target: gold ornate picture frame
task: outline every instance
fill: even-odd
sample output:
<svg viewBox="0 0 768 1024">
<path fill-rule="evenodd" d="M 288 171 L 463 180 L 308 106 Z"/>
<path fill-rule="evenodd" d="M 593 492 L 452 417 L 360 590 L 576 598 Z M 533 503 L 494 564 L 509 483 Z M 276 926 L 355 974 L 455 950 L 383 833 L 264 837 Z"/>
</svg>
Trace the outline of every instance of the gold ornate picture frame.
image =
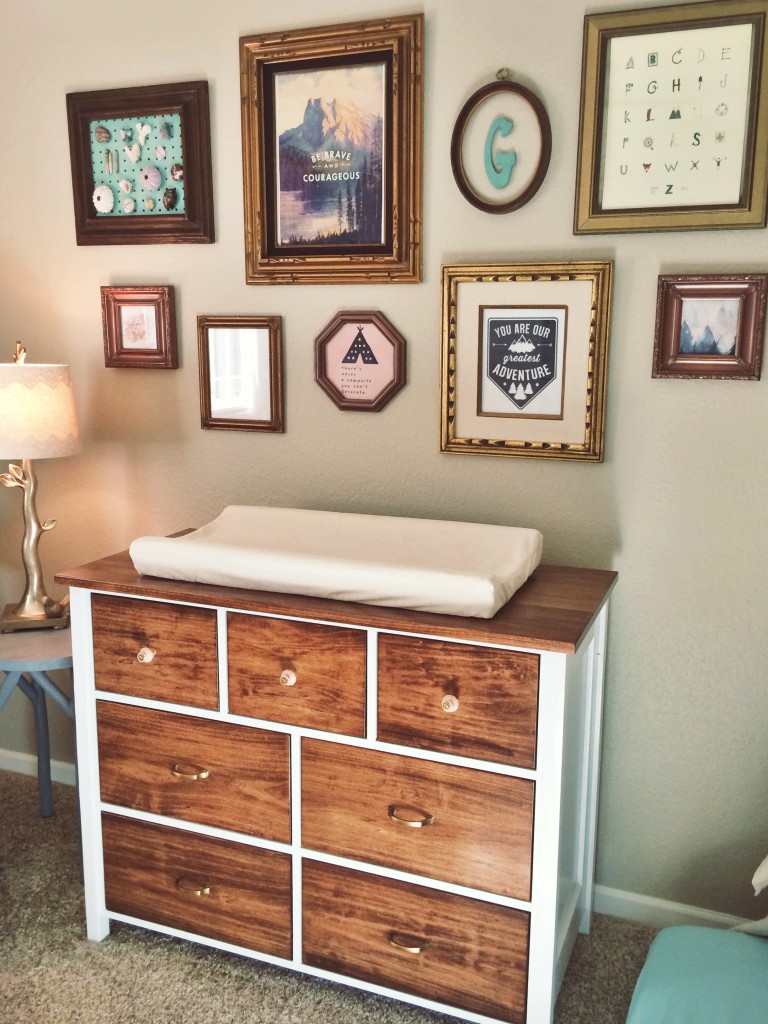
<svg viewBox="0 0 768 1024">
<path fill-rule="evenodd" d="M 442 268 L 441 439 L 441 452 L 575 460 L 600 462 L 603 458 L 607 370 L 613 267 L 609 261 L 564 263 L 468 265 L 447 265 Z"/>
<path fill-rule="evenodd" d="M 411 283 L 421 281 L 422 208 L 423 14 L 240 38 L 246 269 L 246 283 Z"/>
<path fill-rule="evenodd" d="M 574 233 L 764 227 L 768 208 L 768 0 L 715 0 L 707 2 L 585 16 L 580 121 L 574 224 Z"/>
</svg>

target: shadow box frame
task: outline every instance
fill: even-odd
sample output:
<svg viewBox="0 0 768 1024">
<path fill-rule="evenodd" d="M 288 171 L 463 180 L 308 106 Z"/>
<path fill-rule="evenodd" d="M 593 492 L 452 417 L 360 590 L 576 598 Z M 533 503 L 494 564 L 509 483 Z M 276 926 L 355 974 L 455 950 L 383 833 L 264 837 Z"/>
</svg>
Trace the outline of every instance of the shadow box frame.
<svg viewBox="0 0 768 1024">
<path fill-rule="evenodd" d="M 104 340 L 105 366 L 111 368 L 150 369 L 176 369 L 178 365 L 178 350 L 176 328 L 174 287 L 169 285 L 157 286 L 101 286 L 102 317 Z M 136 341 L 129 342 L 126 336 L 126 330 L 131 322 L 131 313 L 135 324 L 142 332 L 149 330 L 154 338 L 154 344 L 141 345 Z"/>
<path fill-rule="evenodd" d="M 422 277 L 423 48 L 424 16 L 420 14 L 260 35 L 240 37 L 240 52 L 246 284 L 337 283 L 418 283 Z M 376 241 L 324 241 L 321 227 L 309 241 L 281 237 L 281 168 L 278 140 L 285 127 L 277 122 L 277 89 L 287 90 L 291 81 L 306 75 L 308 87 L 319 77 L 344 70 L 351 95 L 362 82 L 363 68 L 383 76 L 383 141 L 382 178 L 376 204 L 381 223 Z M 344 175 L 344 155 L 337 167 L 322 147 L 316 153 L 315 171 L 304 166 L 305 174 Z M 286 156 L 285 181 L 297 171 L 289 167 Z M 341 180 L 349 197 L 349 178 Z M 326 186 L 319 184 L 312 186 L 320 192 Z"/>
<path fill-rule="evenodd" d="M 768 0 L 709 0 L 705 2 L 586 15 L 584 21 L 580 117 L 573 234 L 765 227 L 768 211 Z M 734 165 L 733 135 L 743 135 L 738 164 Z M 711 44 L 714 32 L 729 45 L 718 52 Z M 635 205 L 640 189 L 650 200 L 642 206 Z M 650 195 L 674 197 L 652 205 Z M 749 43 L 737 34 L 749 26 Z M 632 49 L 632 38 L 641 36 L 642 44 Z"/>
<path fill-rule="evenodd" d="M 315 379 L 339 409 L 349 411 L 380 412 L 406 384 L 406 341 L 385 315 L 376 310 L 363 311 L 340 311 L 315 339 Z M 353 380 L 347 391 L 331 368 L 329 349 L 335 349 L 338 355 L 356 341 L 355 331 L 362 332 L 364 327 L 370 328 L 365 344 L 370 347 L 378 365 L 383 365 L 386 374 L 378 385 L 367 388 L 364 383 L 358 384 Z M 361 354 L 354 361 L 355 368 L 366 365 Z M 359 397 L 349 394 L 349 390 L 362 392 Z"/>
<path fill-rule="evenodd" d="M 448 453 L 602 462 L 604 454 L 607 376 L 613 273 L 612 260 L 518 264 L 444 265 L 441 274 L 441 452 Z M 525 390 L 533 383 L 533 391 L 510 398 L 513 382 Z M 512 340 L 499 353 L 499 346 L 508 336 Z M 546 385 L 535 391 L 537 381 Z"/>
<path fill-rule="evenodd" d="M 197 321 L 201 424 L 201 429 L 213 429 L 281 433 L 285 431 L 283 383 L 283 350 L 282 317 L 278 315 L 198 315 Z M 212 379 L 210 355 L 210 330 L 219 329 L 231 330 L 267 331 L 268 381 L 265 389 L 268 396 L 269 414 L 261 420 L 235 416 L 229 417 L 214 414 L 212 406 Z"/>
<path fill-rule="evenodd" d="M 766 319 L 766 301 L 768 294 L 768 273 L 712 274 L 659 275 L 658 283 L 652 378 L 735 380 L 756 381 L 760 379 L 763 342 Z M 685 302 L 721 303 L 718 315 L 723 316 L 722 306 L 737 304 L 734 350 L 725 354 L 682 350 L 682 328 Z"/>
<path fill-rule="evenodd" d="M 77 245 L 159 244 L 168 243 L 213 243 L 215 239 L 208 83 L 204 81 L 189 82 L 111 89 L 67 94 L 66 100 L 76 235 Z M 178 116 L 181 134 L 181 147 L 184 189 L 184 212 L 143 212 L 138 204 L 132 212 L 115 215 L 98 214 L 92 199 L 97 182 L 95 167 L 97 156 L 93 149 L 92 126 L 100 121 L 127 120 L 133 123 L 143 117 Z M 130 161 L 121 140 L 114 140 L 116 160 Z M 153 155 L 145 156 L 142 141 L 139 146 L 139 158 L 154 163 Z M 131 143 L 139 142 L 132 132 Z"/>
</svg>

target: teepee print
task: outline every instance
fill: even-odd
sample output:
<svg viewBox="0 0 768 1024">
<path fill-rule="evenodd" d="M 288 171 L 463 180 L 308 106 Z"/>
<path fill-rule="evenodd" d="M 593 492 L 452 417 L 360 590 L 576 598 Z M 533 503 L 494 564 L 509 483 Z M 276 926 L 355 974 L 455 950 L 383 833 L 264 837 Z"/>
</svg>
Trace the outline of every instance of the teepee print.
<svg viewBox="0 0 768 1024">
<path fill-rule="evenodd" d="M 378 362 L 370 346 L 364 337 L 361 326 L 359 324 L 357 333 L 354 339 L 342 361 L 344 363 L 356 363 L 360 357 L 364 364 L 377 364 Z"/>
</svg>

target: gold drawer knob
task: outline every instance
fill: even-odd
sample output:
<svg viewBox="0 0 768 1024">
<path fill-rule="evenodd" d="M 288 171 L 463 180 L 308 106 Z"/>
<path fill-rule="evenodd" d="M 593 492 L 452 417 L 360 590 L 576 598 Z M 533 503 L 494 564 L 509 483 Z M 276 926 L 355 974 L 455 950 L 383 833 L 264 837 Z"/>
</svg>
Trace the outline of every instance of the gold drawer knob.
<svg viewBox="0 0 768 1024">
<path fill-rule="evenodd" d="M 191 879 L 183 877 L 175 878 L 175 887 L 186 894 L 196 897 L 206 896 L 211 894 L 211 890 L 210 886 L 203 884 Z"/>
<path fill-rule="evenodd" d="M 137 661 L 141 663 L 151 663 L 154 659 L 156 655 L 156 650 L 146 646 L 143 646 L 138 652 L 136 656 Z"/>
<path fill-rule="evenodd" d="M 389 805 L 388 810 L 388 815 L 391 820 L 402 825 L 413 828 L 422 828 L 434 824 L 434 816 L 422 810 L 408 806 Z"/>
<path fill-rule="evenodd" d="M 398 950 L 412 954 L 417 955 L 423 952 L 431 945 L 427 939 L 394 931 L 389 931 L 387 937 L 389 943 Z"/>
<path fill-rule="evenodd" d="M 459 701 L 457 697 L 453 695 L 447 694 L 442 697 L 441 704 L 442 710 L 447 713 L 452 713 L 457 711 L 459 707 Z"/>
<path fill-rule="evenodd" d="M 282 686 L 292 686 L 296 684 L 297 680 L 296 673 L 292 670 L 286 669 L 282 671 L 279 681 Z"/>
<path fill-rule="evenodd" d="M 210 774 L 209 770 L 203 767 L 194 764 L 174 763 L 170 770 L 171 774 L 177 778 L 194 781 L 207 779 Z"/>
</svg>

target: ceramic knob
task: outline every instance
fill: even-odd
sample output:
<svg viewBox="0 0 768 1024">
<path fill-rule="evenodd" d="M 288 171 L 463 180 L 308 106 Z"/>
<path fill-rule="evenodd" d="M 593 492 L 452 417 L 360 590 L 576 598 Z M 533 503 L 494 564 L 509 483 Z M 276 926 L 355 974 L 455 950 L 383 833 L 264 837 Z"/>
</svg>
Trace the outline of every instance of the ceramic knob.
<svg viewBox="0 0 768 1024">
<path fill-rule="evenodd" d="M 441 705 L 443 712 L 452 713 L 457 711 L 459 706 L 459 699 L 453 695 L 445 694 L 441 701 Z"/>
<path fill-rule="evenodd" d="M 284 686 L 291 686 L 295 685 L 297 678 L 296 674 L 293 670 L 285 669 L 281 674 L 279 680 L 280 684 Z"/>
<path fill-rule="evenodd" d="M 156 655 L 156 651 L 153 649 L 145 646 L 141 648 L 137 654 L 137 661 L 144 663 L 148 663 L 152 662 Z"/>
</svg>

